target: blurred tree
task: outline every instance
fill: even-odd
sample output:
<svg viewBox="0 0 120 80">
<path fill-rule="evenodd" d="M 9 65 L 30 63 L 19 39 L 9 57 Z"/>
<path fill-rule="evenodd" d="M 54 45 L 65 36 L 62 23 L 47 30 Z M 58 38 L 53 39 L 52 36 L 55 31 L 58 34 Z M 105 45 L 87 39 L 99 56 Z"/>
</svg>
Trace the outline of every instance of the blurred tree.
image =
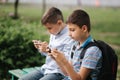
<svg viewBox="0 0 120 80">
<path fill-rule="evenodd" d="M 8 15 L 14 19 L 18 19 L 19 18 L 18 11 L 19 0 L 15 0 L 14 5 L 14 13 L 11 13 Z M 43 15 L 46 9 L 46 0 L 43 0 L 42 3 L 42 15 Z"/>
<path fill-rule="evenodd" d="M 14 4 L 15 11 L 14 12 L 15 15 L 14 15 L 17 19 L 18 17 L 18 6 L 19 0 L 16 0 Z"/>
<path fill-rule="evenodd" d="M 18 13 L 18 8 L 19 0 L 15 0 L 14 5 L 14 13 L 11 13 L 8 15 L 14 19 L 18 19 L 19 18 Z"/>
</svg>

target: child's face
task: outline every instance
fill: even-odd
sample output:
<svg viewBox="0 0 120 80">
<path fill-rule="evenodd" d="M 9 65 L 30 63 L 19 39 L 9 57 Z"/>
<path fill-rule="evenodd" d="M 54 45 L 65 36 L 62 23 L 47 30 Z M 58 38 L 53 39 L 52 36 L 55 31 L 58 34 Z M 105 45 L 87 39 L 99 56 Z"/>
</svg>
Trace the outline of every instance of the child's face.
<svg viewBox="0 0 120 80">
<path fill-rule="evenodd" d="M 50 33 L 54 35 L 58 34 L 59 33 L 61 29 L 61 25 L 57 23 L 55 24 L 54 24 L 49 23 L 45 24 L 45 26 L 49 32 Z"/>
<path fill-rule="evenodd" d="M 68 24 L 69 32 L 69 37 L 70 35 L 72 39 L 73 38 L 75 40 L 79 41 L 83 40 L 84 36 L 85 36 L 85 32 L 83 28 L 81 28 L 78 26 L 74 24 L 70 23 Z"/>
</svg>

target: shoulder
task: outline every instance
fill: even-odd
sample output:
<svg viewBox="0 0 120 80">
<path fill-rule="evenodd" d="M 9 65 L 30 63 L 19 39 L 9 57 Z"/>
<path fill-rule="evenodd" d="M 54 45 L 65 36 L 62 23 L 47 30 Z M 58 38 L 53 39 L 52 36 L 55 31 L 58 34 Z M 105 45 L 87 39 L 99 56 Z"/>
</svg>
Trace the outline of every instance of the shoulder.
<svg viewBox="0 0 120 80">
<path fill-rule="evenodd" d="M 95 57 L 99 59 L 99 57 L 100 59 L 102 55 L 102 51 L 96 46 L 92 46 L 90 47 L 86 50 L 85 54 L 86 58 L 87 56 L 91 57 Z"/>
<path fill-rule="evenodd" d="M 102 51 L 98 48 L 100 47 L 94 46 L 89 47 L 86 51 L 86 53 L 92 54 L 96 53 L 100 53 L 101 55 Z"/>
<path fill-rule="evenodd" d="M 97 65 L 100 61 L 102 57 L 102 53 L 100 49 L 96 46 L 91 46 L 93 47 L 89 47 L 86 51 L 82 62 L 82 66 L 87 67 L 85 68 L 95 69 Z"/>
</svg>

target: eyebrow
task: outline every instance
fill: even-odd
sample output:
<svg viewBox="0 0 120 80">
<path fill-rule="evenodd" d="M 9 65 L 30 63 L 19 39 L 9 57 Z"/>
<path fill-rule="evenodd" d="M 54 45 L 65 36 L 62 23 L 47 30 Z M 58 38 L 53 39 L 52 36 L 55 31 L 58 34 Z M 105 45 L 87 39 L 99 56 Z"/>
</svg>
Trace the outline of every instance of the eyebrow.
<svg viewBox="0 0 120 80">
<path fill-rule="evenodd" d="M 48 29 L 52 29 L 52 27 L 45 27 Z"/>
</svg>

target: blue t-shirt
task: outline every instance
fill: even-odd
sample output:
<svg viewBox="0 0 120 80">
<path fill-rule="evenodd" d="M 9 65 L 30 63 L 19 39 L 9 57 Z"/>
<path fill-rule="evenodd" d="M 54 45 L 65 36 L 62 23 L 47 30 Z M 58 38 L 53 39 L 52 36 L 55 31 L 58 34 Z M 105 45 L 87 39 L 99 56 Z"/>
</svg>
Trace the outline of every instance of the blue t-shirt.
<svg viewBox="0 0 120 80">
<path fill-rule="evenodd" d="M 101 61 L 102 59 L 101 60 L 102 56 L 101 51 L 98 47 L 94 46 L 89 47 L 86 51 L 83 59 L 81 61 L 80 56 L 80 54 L 83 49 L 89 42 L 93 41 L 92 37 L 90 35 L 85 42 L 79 46 L 78 45 L 79 43 L 78 42 L 74 44 L 73 48 L 71 49 L 71 53 L 75 53 L 73 54 L 73 58 L 72 59 L 70 55 L 70 61 L 71 61 L 75 71 L 78 72 L 79 72 L 80 68 L 80 67 L 84 67 L 87 68 L 92 69 L 91 73 L 90 74 L 90 78 L 91 76 L 92 80 L 97 80 L 97 75 L 99 74 L 100 70 L 100 69 L 102 65 Z M 69 76 L 68 78 L 67 78 L 63 80 L 71 80 Z"/>
</svg>

